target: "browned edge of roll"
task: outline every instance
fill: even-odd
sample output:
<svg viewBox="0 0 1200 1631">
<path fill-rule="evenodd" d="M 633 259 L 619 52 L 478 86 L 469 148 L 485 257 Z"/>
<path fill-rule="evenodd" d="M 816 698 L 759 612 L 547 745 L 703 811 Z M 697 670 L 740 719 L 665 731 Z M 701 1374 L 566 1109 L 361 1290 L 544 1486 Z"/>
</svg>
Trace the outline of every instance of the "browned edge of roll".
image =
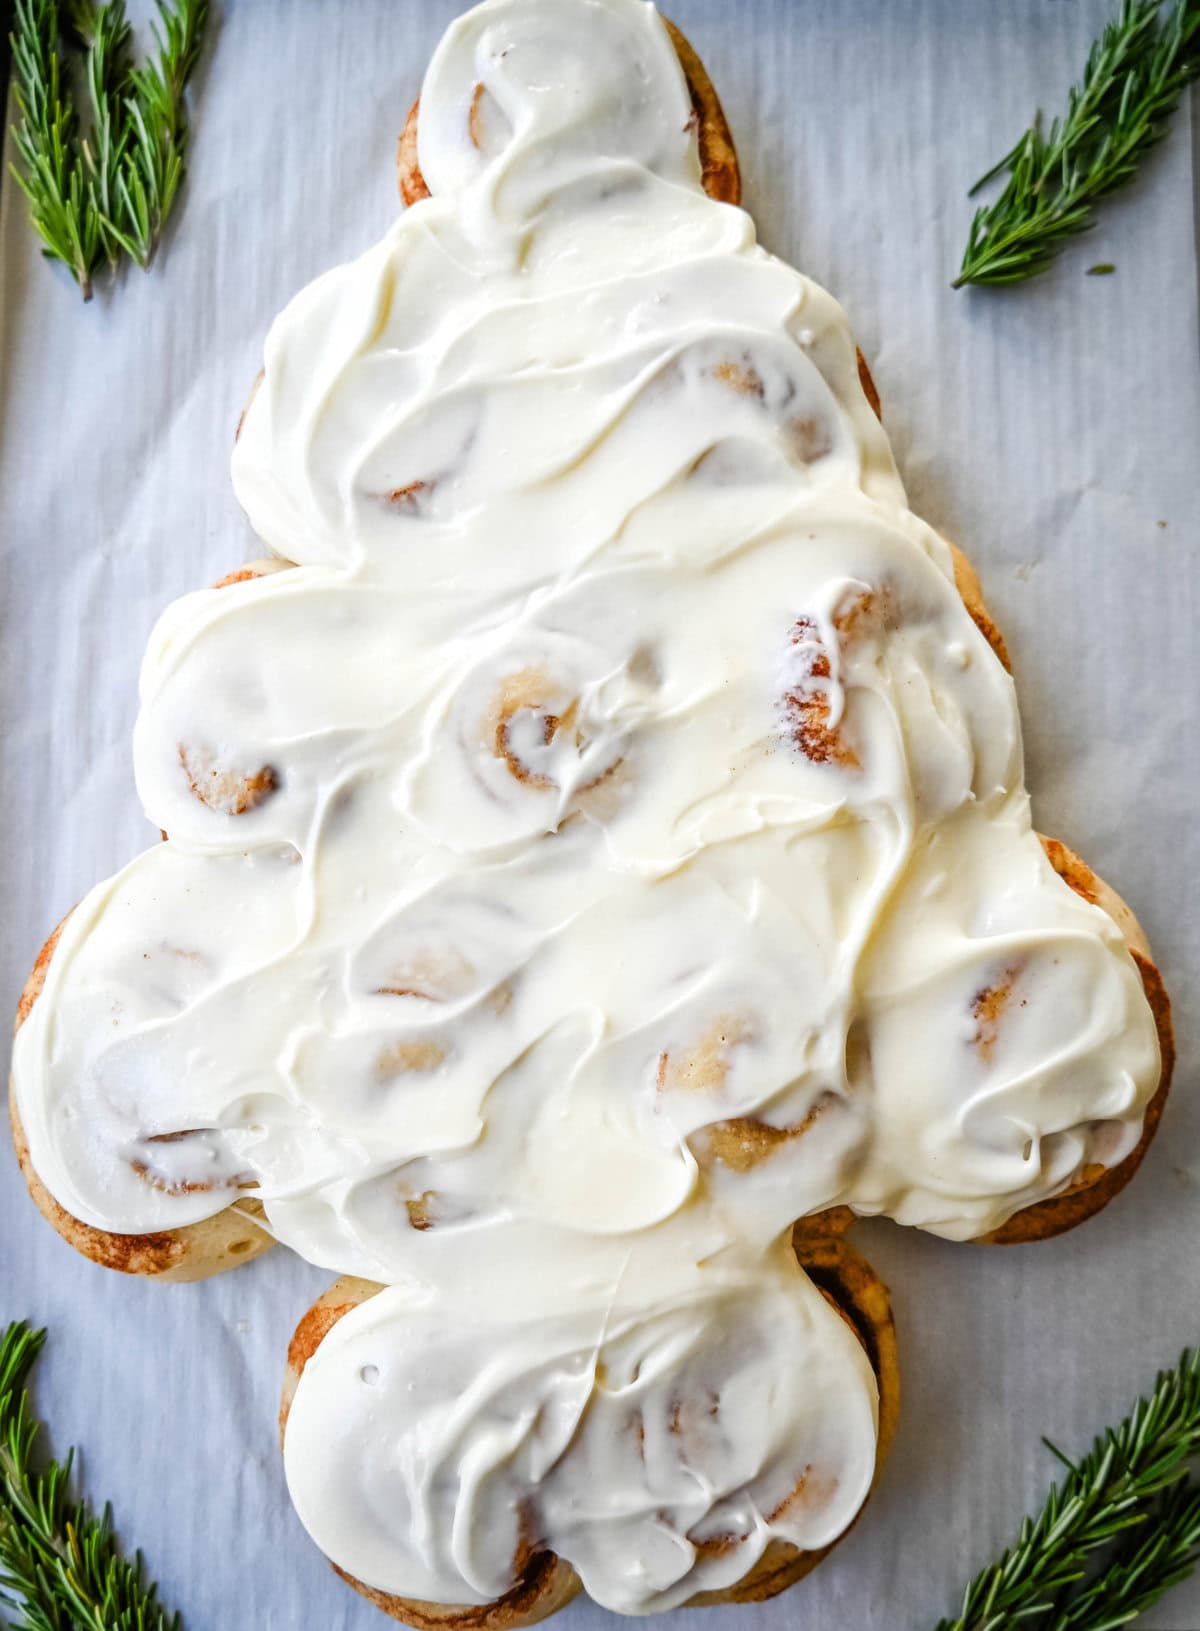
<svg viewBox="0 0 1200 1631">
<path fill-rule="evenodd" d="M 681 30 L 665 17 L 664 22 L 684 72 L 696 126 L 703 185 L 706 192 L 717 201 L 738 205 L 741 200 L 740 168 L 733 138 L 717 92 L 701 60 Z"/>
<path fill-rule="evenodd" d="M 853 1521 L 828 1546 L 805 1552 L 778 1538 L 770 1542 L 761 1557 L 743 1579 L 727 1589 L 697 1594 L 686 1607 L 755 1602 L 771 1598 L 803 1579 L 853 1531 L 878 1486 L 897 1426 L 900 1407 L 900 1375 L 896 1334 L 887 1288 L 868 1262 L 840 1235 L 839 1225 L 850 1220 L 829 1214 L 824 1218 L 801 1221 L 793 1230 L 793 1247 L 804 1271 L 853 1332 L 869 1359 L 878 1386 L 879 1412 L 875 1468 L 869 1492 Z"/>
<path fill-rule="evenodd" d="M 55 1200 L 35 1170 L 16 1101 L 14 1080 L 9 1074 L 9 1117 L 15 1152 L 30 1195 L 43 1216 L 70 1246 L 91 1261 L 119 1272 L 150 1277 L 164 1283 L 190 1283 L 238 1267 L 262 1255 L 276 1242 L 257 1221 L 264 1216 L 262 1203 L 249 1195 L 238 1199 L 210 1218 L 171 1229 L 141 1234 L 125 1234 L 98 1229 L 74 1217 Z M 13 1034 L 19 1031 L 42 992 L 50 963 L 70 913 L 44 943 L 18 1000 Z M 266 562 L 250 564 L 224 577 L 213 587 L 222 587 L 259 577 L 278 563 Z"/>
<path fill-rule="evenodd" d="M 676 50 L 686 79 L 696 127 L 703 183 L 710 197 L 736 205 L 741 199 L 741 180 L 735 145 L 717 93 L 701 61 L 682 32 L 665 17 L 664 22 Z M 410 205 L 431 196 L 419 166 L 417 137 L 419 106 L 419 97 L 410 109 L 398 142 L 397 163 L 399 189 L 404 203 Z"/>
<path fill-rule="evenodd" d="M 1083 860 L 1060 841 L 1039 835 L 1044 849 L 1056 873 L 1083 899 L 1102 908 L 1117 924 L 1138 969 L 1157 1030 L 1161 1057 L 1160 1083 L 1145 1110 L 1141 1136 L 1135 1148 L 1116 1166 L 1087 1168 L 1063 1193 L 1020 1210 L 998 1229 L 980 1239 L 987 1244 L 1020 1244 L 1049 1239 L 1073 1229 L 1097 1213 L 1125 1187 L 1137 1170 L 1157 1130 L 1169 1092 L 1176 1057 L 1170 1003 L 1160 971 L 1152 959 L 1147 939 L 1130 908 Z"/>
<path fill-rule="evenodd" d="M 851 1329 L 871 1363 L 879 1389 L 879 1419 L 874 1490 L 893 1437 L 899 1413 L 900 1386 L 896 1336 L 886 1287 L 869 1265 L 836 1231 L 828 1231 L 797 1225 L 793 1245 L 806 1273 Z M 473 1606 L 433 1604 L 389 1594 L 367 1586 L 333 1563 L 335 1572 L 390 1617 L 425 1631 L 450 1625 L 458 1631 L 509 1631 L 538 1622 L 568 1602 L 580 1589 L 580 1581 L 571 1566 L 550 1551 L 534 1554 L 511 1591 L 491 1603 Z M 289 1346 L 279 1419 L 281 1449 L 288 1415 L 302 1371 L 334 1324 L 381 1288 L 370 1282 L 345 1277 L 334 1284 L 301 1318 Z M 817 1551 L 803 1552 L 783 1541 L 773 1540 L 740 1582 L 724 1590 L 698 1593 L 686 1606 L 761 1601 L 786 1589 L 812 1570 L 854 1528 L 853 1522 L 833 1543 Z"/>
<path fill-rule="evenodd" d="M 507 1631 L 535 1624 L 568 1603 L 580 1591 L 580 1581 L 572 1568 L 552 1552 L 542 1551 L 530 1556 L 514 1586 L 498 1600 L 478 1605 L 448 1605 L 403 1598 L 370 1587 L 331 1561 L 330 1566 L 346 1582 L 388 1616 L 425 1631 L 452 1626 L 457 1631 Z M 303 1370 L 330 1330 L 341 1318 L 382 1289 L 377 1283 L 345 1276 L 333 1284 L 301 1317 L 289 1345 L 279 1416 L 280 1447 L 282 1451 L 288 1415 Z"/>
<path fill-rule="evenodd" d="M 9 1080 L 9 1113 L 14 1149 L 30 1195 L 43 1216 L 70 1246 L 94 1263 L 119 1272 L 152 1277 L 164 1283 L 193 1282 L 243 1265 L 269 1249 L 275 1241 L 254 1221 L 263 1214 L 260 1201 L 247 1197 L 200 1222 L 145 1234 L 125 1234 L 101 1230 L 74 1217 L 55 1200 L 35 1170 L 17 1106 L 13 1079 Z M 20 997 L 14 1031 L 19 1030 L 41 992 L 51 958 L 66 921 L 65 917 L 44 945 Z"/>
</svg>

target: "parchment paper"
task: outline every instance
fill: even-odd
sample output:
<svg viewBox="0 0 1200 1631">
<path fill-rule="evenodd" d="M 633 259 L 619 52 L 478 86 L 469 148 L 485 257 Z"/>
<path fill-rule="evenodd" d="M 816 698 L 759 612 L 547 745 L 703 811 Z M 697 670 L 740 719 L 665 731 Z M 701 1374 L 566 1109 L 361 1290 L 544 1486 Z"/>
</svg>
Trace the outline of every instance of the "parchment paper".
<svg viewBox="0 0 1200 1631">
<path fill-rule="evenodd" d="M 769 1605 L 707 1612 L 712 1630 L 891 1631 L 931 1627 L 973 1570 L 1006 1543 L 1055 1473 L 1039 1434 L 1077 1451 L 1200 1332 L 1200 1102 L 1194 1080 L 1200 986 L 1200 782 L 1195 715 L 1200 615 L 1200 422 L 1194 148 L 1187 110 L 1133 192 L 1110 204 L 1097 231 L 1039 282 L 1009 295 L 950 291 L 970 213 L 964 190 L 1017 136 L 1037 105 L 1056 110 L 1111 6 L 1101 0 L 672 0 L 724 99 L 762 239 L 836 291 L 856 322 L 915 507 L 971 553 L 1015 661 L 1039 826 L 1073 844 L 1136 905 L 1174 995 L 1181 1057 L 1172 1103 L 1142 1175 L 1096 1222 L 1057 1243 L 1006 1249 L 948 1245 L 879 1223 L 855 1235 L 892 1287 L 903 1355 L 904 1419 L 882 1486 L 853 1536 L 807 1583 Z M 129 747 L 141 647 L 160 608 L 258 553 L 227 480 L 232 432 L 274 313 L 312 275 L 374 242 L 397 210 L 393 144 L 453 0 L 304 0 L 288 6 L 227 0 L 198 74 L 191 173 L 159 265 L 82 306 L 72 284 L 40 262 L 18 190 L 6 180 L 0 201 L 0 566 L 2 1003 L 13 1003 L 42 938 L 89 886 L 155 839 L 134 800 Z M 34 1213 L 10 1151 L 0 1152 L 0 1318 L 26 1316 L 51 1328 L 37 1391 L 59 1449 L 81 1442 L 85 1475 L 194 1631 L 339 1631 L 384 1623 L 333 1576 L 291 1512 L 276 1443 L 277 1388 L 292 1323 L 330 1278 L 282 1252 L 208 1284 L 168 1288 L 107 1273 L 74 1255 Z M 1155 1631 L 1200 1627 L 1200 1583 L 1192 1583 L 1147 1617 Z M 608 1621 L 583 1602 L 568 1610 L 568 1631 Z M 1114 262 L 1114 276 L 1085 277 L 1094 262 Z"/>
</svg>

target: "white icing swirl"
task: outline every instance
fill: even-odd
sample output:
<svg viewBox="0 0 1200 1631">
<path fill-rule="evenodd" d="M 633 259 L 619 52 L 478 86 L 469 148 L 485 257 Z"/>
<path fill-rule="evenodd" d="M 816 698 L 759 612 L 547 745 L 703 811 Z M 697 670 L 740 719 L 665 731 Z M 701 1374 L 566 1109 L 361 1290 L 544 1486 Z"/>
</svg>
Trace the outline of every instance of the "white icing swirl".
<svg viewBox="0 0 1200 1631">
<path fill-rule="evenodd" d="M 176 602 L 155 629 L 144 664 L 134 759 L 146 813 L 172 837 L 94 891 L 72 916 L 16 1050 L 15 1088 L 36 1171 L 68 1212 L 101 1229 L 151 1232 L 207 1217 L 249 1187 L 281 1239 L 313 1261 L 389 1287 L 334 1328 L 303 1375 L 287 1434 L 287 1473 L 302 1518 L 333 1560 L 372 1586 L 437 1602 L 478 1602 L 506 1591 L 529 1548 L 551 1547 L 575 1566 L 595 1599 L 627 1613 L 664 1608 L 741 1578 L 773 1537 L 816 1548 L 840 1534 L 866 1495 L 874 1465 L 876 1388 L 862 1349 L 787 1253 L 791 1220 L 839 1204 L 968 1239 L 1132 1149 L 1159 1072 L 1155 1026 L 1118 928 L 1056 878 L 1031 830 L 1013 686 L 956 594 L 948 548 L 907 510 L 885 437 L 863 396 L 845 315 L 826 293 L 758 248 L 748 216 L 703 195 L 687 86 L 657 13 L 633 0 L 488 0 L 448 30 L 421 92 L 420 165 L 435 196 L 406 213 L 375 249 L 304 290 L 270 331 L 265 374 L 234 455 L 234 485 L 259 535 L 296 568 Z"/>
<path fill-rule="evenodd" d="M 636 1613 L 737 1582 L 773 1537 L 810 1551 L 834 1541 L 856 1512 L 872 1476 L 875 1423 L 873 1380 L 866 1358 L 837 1315 L 819 1296 L 798 1295 L 799 1272 L 791 1255 L 780 1249 L 747 1278 L 719 1273 L 676 1278 L 672 1297 L 632 1309 L 619 1295 L 607 1306 L 568 1296 L 530 1299 L 517 1313 L 493 1281 L 431 1307 L 406 1287 L 392 1287 L 342 1318 L 311 1359 L 286 1427 L 290 1488 L 300 1516 L 316 1531 L 351 1549 L 362 1578 L 389 1578 L 404 1554 L 406 1591 L 419 1600 L 436 1600 L 453 1579 L 461 1603 L 481 1603 L 502 1595 L 538 1537 L 550 1534 L 593 1596 L 618 1612 Z M 338 1400 L 339 1430 L 357 1451 L 352 1477 L 340 1481 L 330 1503 L 329 1400 Z M 397 1423 L 420 1424 L 398 1438 Z"/>
</svg>

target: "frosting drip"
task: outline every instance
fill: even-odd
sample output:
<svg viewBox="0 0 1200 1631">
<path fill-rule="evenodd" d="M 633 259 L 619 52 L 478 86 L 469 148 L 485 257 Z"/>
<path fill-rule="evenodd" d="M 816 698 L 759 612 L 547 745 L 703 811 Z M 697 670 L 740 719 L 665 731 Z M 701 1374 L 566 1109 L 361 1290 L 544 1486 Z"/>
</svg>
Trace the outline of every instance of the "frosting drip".
<svg viewBox="0 0 1200 1631">
<path fill-rule="evenodd" d="M 863 396 L 846 317 L 826 292 L 758 248 L 749 216 L 703 195 L 687 86 L 657 13 L 633 0 L 488 0 L 446 33 L 421 92 L 420 164 L 434 196 L 403 215 L 378 246 L 304 290 L 274 325 L 232 469 L 253 528 L 291 569 L 180 600 L 159 620 L 144 661 L 134 763 L 146 814 L 172 836 L 89 896 L 71 917 L 15 1053 L 15 1091 L 37 1173 L 68 1212 L 101 1229 L 148 1232 L 205 1218 L 250 1191 L 282 1240 L 313 1261 L 387 1287 L 336 1325 L 303 1374 L 286 1434 L 288 1479 L 302 1519 L 335 1562 L 372 1586 L 435 1602 L 480 1602 L 506 1591 L 533 1549 L 567 1557 L 597 1601 L 630 1613 L 668 1607 L 741 1578 L 772 1538 L 817 1548 L 845 1529 L 870 1487 L 875 1452 L 875 1381 L 858 1341 L 800 1272 L 786 1245 L 792 1220 L 839 1204 L 966 1239 L 1132 1150 L 1159 1070 L 1155 1027 L 1118 928 L 1055 877 L 1030 826 L 1013 686 L 956 594 L 948 546 L 908 511 L 885 437 Z"/>
</svg>

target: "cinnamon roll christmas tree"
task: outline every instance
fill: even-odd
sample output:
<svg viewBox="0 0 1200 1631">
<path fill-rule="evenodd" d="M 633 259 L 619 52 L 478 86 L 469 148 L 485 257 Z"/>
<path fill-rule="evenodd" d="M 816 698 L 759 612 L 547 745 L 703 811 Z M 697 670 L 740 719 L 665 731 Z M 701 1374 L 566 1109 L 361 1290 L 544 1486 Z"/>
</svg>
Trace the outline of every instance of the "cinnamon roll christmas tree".
<svg viewBox="0 0 1200 1631">
<path fill-rule="evenodd" d="M 234 488 L 273 560 L 168 608 L 145 654 L 135 752 L 139 796 L 168 838 L 90 894 L 42 953 L 21 1006 L 12 1098 L 17 1144 L 33 1195 L 63 1235 L 99 1262 L 167 1279 L 231 1268 L 275 1238 L 343 1278 L 301 1320 L 289 1354 L 282 1445 L 298 1515 L 341 1573 L 398 1619 L 481 1627 L 532 1624 L 580 1590 L 620 1613 L 769 1596 L 803 1575 L 852 1524 L 877 1478 L 898 1407 L 895 1349 L 884 1289 L 843 1237 L 854 1216 L 881 1215 L 955 1239 L 1042 1239 L 1089 1216 L 1131 1175 L 1159 1116 L 1172 1058 L 1166 994 L 1132 915 L 1080 860 L 1033 831 L 1008 659 L 966 560 L 910 511 L 846 317 L 827 292 L 757 247 L 720 103 L 688 42 L 638 0 L 486 0 L 445 34 L 400 143 L 402 214 L 379 245 L 305 289 L 275 323 L 233 460 Z"/>
</svg>

